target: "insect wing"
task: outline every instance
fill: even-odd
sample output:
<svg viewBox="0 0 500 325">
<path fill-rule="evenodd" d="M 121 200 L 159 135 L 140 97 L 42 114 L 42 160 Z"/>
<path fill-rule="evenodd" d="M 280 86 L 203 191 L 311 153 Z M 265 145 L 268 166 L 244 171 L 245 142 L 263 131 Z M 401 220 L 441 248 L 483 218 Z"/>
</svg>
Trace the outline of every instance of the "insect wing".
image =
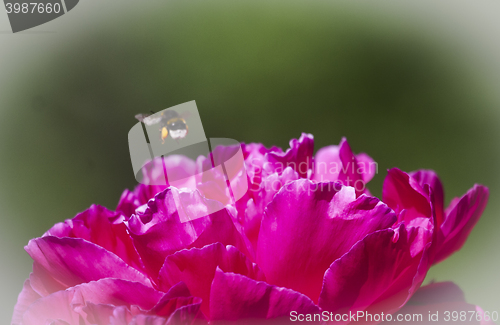
<svg viewBox="0 0 500 325">
<path fill-rule="evenodd" d="M 156 116 L 154 117 L 147 114 L 138 114 L 134 117 L 138 120 L 144 123 L 149 126 L 157 124 L 161 121 L 162 117 L 160 116 Z"/>
</svg>

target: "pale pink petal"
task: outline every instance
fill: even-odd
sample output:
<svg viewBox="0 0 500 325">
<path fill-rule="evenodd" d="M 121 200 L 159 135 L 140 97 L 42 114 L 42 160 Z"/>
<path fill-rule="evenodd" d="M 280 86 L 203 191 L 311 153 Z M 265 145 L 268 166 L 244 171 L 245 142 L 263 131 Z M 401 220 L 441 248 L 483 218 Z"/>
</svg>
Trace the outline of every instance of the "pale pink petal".
<svg viewBox="0 0 500 325">
<path fill-rule="evenodd" d="M 372 232 L 392 226 L 396 219 L 394 212 L 377 199 L 363 195 L 357 198 L 353 187 L 344 187 L 339 183 L 313 183 L 307 180 L 298 180 L 287 184 L 275 196 L 272 202 L 268 205 L 263 218 L 259 236 L 257 252 L 257 263 L 265 273 L 267 281 L 272 284 L 289 288 L 305 294 L 315 301 L 319 298 L 324 273 L 333 262 L 347 252 L 356 242 Z"/>
<path fill-rule="evenodd" d="M 59 291 L 34 302 L 23 315 L 22 321 L 21 325 L 37 325 L 60 324 L 67 324 L 71 325 L 88 324 L 84 319 L 85 315 L 83 312 L 76 312 L 71 304 L 75 294 L 75 291 Z"/>
<path fill-rule="evenodd" d="M 378 171 L 378 166 L 376 162 L 368 155 L 365 153 L 360 153 L 356 155 L 356 161 L 357 159 L 359 169 L 358 172 L 362 174 L 363 182 L 367 183 L 375 176 Z"/>
<path fill-rule="evenodd" d="M 480 306 L 476 306 L 476 320 L 478 319 L 482 319 L 478 322 L 480 322 L 480 325 L 495 325 L 495 323 L 493 320 L 492 316 L 492 312 L 490 312 L 486 313 Z M 498 311 L 497 313 L 495 318 L 499 317 L 498 316 Z"/>
<path fill-rule="evenodd" d="M 41 297 L 38 293 L 35 292 L 31 286 L 29 278 L 24 283 L 23 288 L 21 292 L 18 296 L 17 302 L 15 306 L 12 318 L 11 325 L 20 325 L 22 320 L 22 316 L 31 304 Z"/>
<path fill-rule="evenodd" d="M 140 283 L 116 279 L 101 279 L 101 280 L 83 284 L 74 287 L 63 291 L 59 291 L 43 298 L 39 299 L 29 307 L 23 316 L 22 325 L 36 325 L 43 324 L 51 320 L 57 320 L 66 322 L 70 324 L 90 324 L 91 320 L 106 318 L 112 310 L 107 306 L 123 306 L 129 309 L 133 306 L 144 310 L 149 309 L 154 307 L 164 294 L 144 285 Z M 96 311 L 104 314 L 102 315 L 95 315 Z"/>
<path fill-rule="evenodd" d="M 366 185 L 373 177 L 377 171 L 377 166 L 373 159 L 366 154 L 362 153 L 354 155 L 346 139 L 344 137 L 338 146 L 334 145 L 322 148 L 315 154 L 315 163 L 314 180 L 319 182 L 330 181 L 340 181 L 347 186 L 352 186 L 356 188 L 359 195 L 367 191 Z"/>
<path fill-rule="evenodd" d="M 314 180 L 319 182 L 330 181 L 337 181 L 340 173 L 342 169 L 342 162 L 340 158 L 339 153 L 340 146 L 336 145 L 332 145 L 319 149 L 315 156 L 315 163 Z"/>
<path fill-rule="evenodd" d="M 201 174 L 201 178 L 197 185 L 197 188 L 205 198 L 218 201 L 224 205 L 231 203 L 231 197 L 223 170 L 221 166 L 216 167 L 205 171 Z"/>
</svg>

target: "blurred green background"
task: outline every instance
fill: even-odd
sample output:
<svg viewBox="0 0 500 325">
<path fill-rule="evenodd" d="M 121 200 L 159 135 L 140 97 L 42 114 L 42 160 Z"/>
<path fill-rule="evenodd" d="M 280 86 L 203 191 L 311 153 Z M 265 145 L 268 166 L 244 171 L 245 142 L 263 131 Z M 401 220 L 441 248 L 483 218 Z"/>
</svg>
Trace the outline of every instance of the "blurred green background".
<svg viewBox="0 0 500 325">
<path fill-rule="evenodd" d="M 422 168 L 436 169 L 444 182 L 447 202 L 464 193 L 476 182 L 489 186 L 491 193 L 488 208 L 462 251 L 431 270 L 426 280 L 453 280 L 464 290 L 469 301 L 491 311 L 500 309 L 498 209 L 500 147 L 499 86 L 490 79 L 497 68 L 489 47 L 479 48 L 480 41 L 460 31 L 461 14 L 482 24 L 481 12 L 489 13 L 488 2 L 478 2 L 479 14 L 469 11 L 465 4 L 462 10 L 434 6 L 429 2 L 402 5 L 395 2 L 380 2 L 381 8 L 367 2 L 283 1 L 185 1 L 110 1 L 83 1 L 72 11 L 58 20 L 19 34 L 10 34 L 6 17 L 2 17 L 0 36 L 0 206 L 1 281 L 0 322 L 7 325 L 19 291 L 31 268 L 31 260 L 22 248 L 30 238 L 39 236 L 55 223 L 70 218 L 94 202 L 115 209 L 122 190 L 136 186 L 128 152 L 127 132 L 136 122 L 133 116 L 141 112 L 156 111 L 191 100 L 196 100 L 208 137 L 224 137 L 287 148 L 289 140 L 307 131 L 314 134 L 316 148 L 337 143 L 345 135 L 355 151 L 369 153 L 379 163 L 379 173 L 368 187 L 378 197 L 387 169 L 396 166 L 406 171 Z"/>
</svg>

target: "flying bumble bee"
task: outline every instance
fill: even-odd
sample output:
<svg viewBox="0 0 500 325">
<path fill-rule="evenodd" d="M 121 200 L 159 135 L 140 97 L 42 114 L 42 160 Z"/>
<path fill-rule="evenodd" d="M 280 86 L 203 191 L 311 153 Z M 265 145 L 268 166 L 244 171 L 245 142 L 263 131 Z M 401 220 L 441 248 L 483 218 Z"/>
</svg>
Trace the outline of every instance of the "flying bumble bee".
<svg viewBox="0 0 500 325">
<path fill-rule="evenodd" d="M 166 138 L 170 135 L 171 138 L 178 141 L 186 137 L 188 133 L 188 126 L 185 120 L 179 113 L 171 109 L 162 111 L 159 116 L 152 116 L 148 114 L 139 114 L 134 117 L 140 121 L 149 126 L 155 125 L 159 125 L 160 136 L 163 144 Z"/>
</svg>

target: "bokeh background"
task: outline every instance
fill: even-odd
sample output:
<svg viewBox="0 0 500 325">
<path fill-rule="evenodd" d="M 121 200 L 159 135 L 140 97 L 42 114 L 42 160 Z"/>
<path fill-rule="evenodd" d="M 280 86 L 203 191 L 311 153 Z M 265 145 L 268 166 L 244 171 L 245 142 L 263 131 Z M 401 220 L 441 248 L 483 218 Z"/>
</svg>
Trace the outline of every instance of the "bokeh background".
<svg viewBox="0 0 500 325">
<path fill-rule="evenodd" d="M 453 280 L 462 287 L 468 300 L 490 311 L 500 311 L 499 251 L 500 135 L 500 4 L 493 1 L 339 1 L 160 1 L 86 0 L 61 18 L 28 31 L 12 35 L 6 14 L 0 13 L 0 323 L 8 325 L 18 292 L 31 269 L 31 260 L 22 248 L 30 238 L 39 236 L 55 223 L 70 218 L 94 202 L 115 209 L 122 190 L 136 186 L 128 151 L 127 133 L 135 122 L 134 115 L 141 112 L 156 111 L 191 100 L 196 100 L 208 137 L 224 137 L 287 148 L 289 139 L 299 137 L 301 132 L 314 133 L 316 149 L 339 141 L 345 135 L 356 152 L 367 152 L 379 163 L 379 173 L 368 187 L 378 197 L 387 169 L 396 166 L 406 171 L 424 168 L 436 169 L 444 182 L 447 202 L 464 193 L 476 182 L 489 186 L 491 193 L 487 210 L 462 250 L 446 261 L 432 268 L 426 280 Z"/>
</svg>

